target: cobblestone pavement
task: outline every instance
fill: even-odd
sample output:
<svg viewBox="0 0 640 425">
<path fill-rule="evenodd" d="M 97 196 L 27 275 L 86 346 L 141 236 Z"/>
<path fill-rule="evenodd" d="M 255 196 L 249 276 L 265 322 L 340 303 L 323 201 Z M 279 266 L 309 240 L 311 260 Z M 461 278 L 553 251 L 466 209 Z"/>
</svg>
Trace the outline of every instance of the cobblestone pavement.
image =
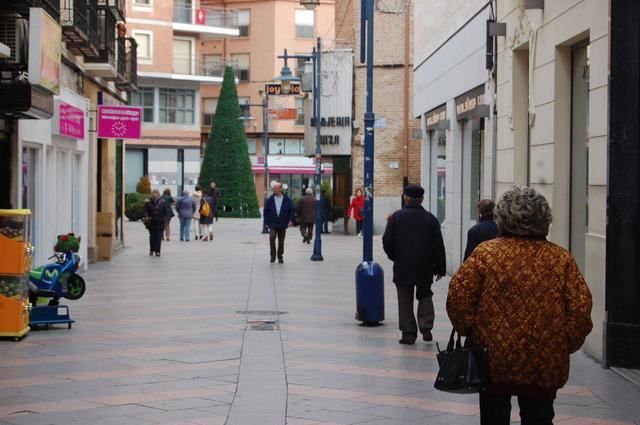
<svg viewBox="0 0 640 425">
<path fill-rule="evenodd" d="M 399 346 L 394 288 L 391 283 L 391 265 L 380 252 L 380 239 L 375 239 L 376 258 L 386 270 L 386 322 L 378 328 L 360 327 L 354 319 L 354 271 L 361 254 L 361 239 L 330 234 L 323 239 L 324 263 L 309 262 L 312 246 L 302 244 L 297 229 L 288 231 L 284 265 L 268 263 L 268 240 L 260 233 L 258 220 L 225 220 L 216 223 L 216 241 L 164 242 L 162 258 L 148 257 L 145 230 L 137 223 L 126 224 L 128 246 L 109 263 L 92 264 L 85 276 L 89 288 L 84 299 L 71 303 L 72 313 L 77 322 L 71 330 L 61 327 L 32 332 L 21 342 L 0 341 L 0 424 L 48 425 L 249 424 L 255 425 L 404 424 L 479 424 L 477 396 L 453 396 L 432 390 L 436 371 L 435 344 L 420 342 L 413 346 Z M 557 425 L 607 425 L 640 424 L 640 389 L 580 354 L 573 356 L 571 379 L 556 401 Z M 450 330 L 444 309 L 446 280 L 434 285 L 437 313 L 435 338 L 444 344 Z"/>
</svg>

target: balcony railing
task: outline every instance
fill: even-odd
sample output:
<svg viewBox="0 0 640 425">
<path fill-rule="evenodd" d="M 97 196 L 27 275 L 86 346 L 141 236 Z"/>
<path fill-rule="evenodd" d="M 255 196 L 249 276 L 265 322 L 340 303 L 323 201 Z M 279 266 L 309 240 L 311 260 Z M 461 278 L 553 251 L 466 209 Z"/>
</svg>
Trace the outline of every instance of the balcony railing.
<svg viewBox="0 0 640 425">
<path fill-rule="evenodd" d="M 122 21 L 125 20 L 126 3 L 125 0 L 97 0 L 98 6 L 102 7 L 106 7 L 111 10 L 118 21 Z"/>
<path fill-rule="evenodd" d="M 206 8 L 194 8 L 184 5 L 180 2 L 176 2 L 173 11 L 173 22 L 177 24 L 182 24 L 214 28 L 221 28 L 238 29 L 238 10 Z"/>
<path fill-rule="evenodd" d="M 92 30 L 92 20 L 97 24 L 97 0 L 61 0 L 61 15 L 60 22 L 67 48 L 70 52 L 77 55 L 96 56 L 98 51 L 98 35 L 94 26 Z"/>
<path fill-rule="evenodd" d="M 0 11 L 16 12 L 25 17 L 29 17 L 29 9 L 32 7 L 44 9 L 47 14 L 57 21 L 60 21 L 60 0 L 0 0 Z"/>
<path fill-rule="evenodd" d="M 104 78 L 111 79 L 115 79 L 117 76 L 116 38 L 115 34 L 116 28 L 116 18 L 110 10 L 105 8 L 99 8 L 97 12 L 98 17 L 97 21 L 98 43 L 98 54 L 94 57 L 85 57 L 85 63 L 89 65 L 88 70 L 96 68 L 90 64 L 104 64 L 106 68 L 109 68 L 105 74 L 99 74 Z"/>
<path fill-rule="evenodd" d="M 125 41 L 126 50 L 124 62 L 124 74 L 118 76 L 116 83 L 117 87 L 122 90 L 137 91 L 137 44 L 134 38 L 121 39 Z M 120 69 L 120 64 L 118 68 Z"/>
</svg>

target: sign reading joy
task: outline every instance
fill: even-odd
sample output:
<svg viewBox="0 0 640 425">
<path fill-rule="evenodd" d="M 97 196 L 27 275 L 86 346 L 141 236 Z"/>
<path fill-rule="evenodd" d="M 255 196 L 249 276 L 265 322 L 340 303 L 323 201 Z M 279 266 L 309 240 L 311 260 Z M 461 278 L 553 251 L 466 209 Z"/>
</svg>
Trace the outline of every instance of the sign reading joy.
<svg viewBox="0 0 640 425">
<path fill-rule="evenodd" d="M 142 107 L 118 106 L 110 106 L 100 105 L 98 108 L 98 138 L 104 138 L 127 139 L 139 139 L 141 136 Z"/>
</svg>

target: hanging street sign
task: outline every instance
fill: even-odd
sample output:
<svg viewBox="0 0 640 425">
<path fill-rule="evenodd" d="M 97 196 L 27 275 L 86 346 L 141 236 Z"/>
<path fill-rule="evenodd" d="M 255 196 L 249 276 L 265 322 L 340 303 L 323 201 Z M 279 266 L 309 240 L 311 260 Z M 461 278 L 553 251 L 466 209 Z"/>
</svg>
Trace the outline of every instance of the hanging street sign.
<svg viewBox="0 0 640 425">
<path fill-rule="evenodd" d="M 283 95 L 282 90 L 281 84 L 277 83 L 269 83 L 265 85 L 265 93 L 269 96 L 278 96 Z M 300 84 L 291 84 L 291 92 L 285 96 L 297 95 L 301 95 L 302 93 Z"/>
</svg>

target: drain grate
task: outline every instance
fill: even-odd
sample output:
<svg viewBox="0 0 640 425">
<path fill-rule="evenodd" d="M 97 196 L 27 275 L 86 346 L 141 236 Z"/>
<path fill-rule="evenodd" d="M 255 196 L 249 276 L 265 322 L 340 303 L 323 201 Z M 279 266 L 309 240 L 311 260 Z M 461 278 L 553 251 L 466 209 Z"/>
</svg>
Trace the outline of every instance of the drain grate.
<svg viewBox="0 0 640 425">
<path fill-rule="evenodd" d="M 288 314 L 288 312 L 282 311 L 278 311 L 258 310 L 243 310 L 239 311 L 236 311 L 237 314 L 254 315 L 260 316 L 264 316 L 281 315 Z"/>
<path fill-rule="evenodd" d="M 279 329 L 278 324 L 278 320 L 274 319 L 248 319 L 246 323 L 247 325 L 246 329 L 249 330 L 266 331 L 277 330 Z"/>
</svg>

